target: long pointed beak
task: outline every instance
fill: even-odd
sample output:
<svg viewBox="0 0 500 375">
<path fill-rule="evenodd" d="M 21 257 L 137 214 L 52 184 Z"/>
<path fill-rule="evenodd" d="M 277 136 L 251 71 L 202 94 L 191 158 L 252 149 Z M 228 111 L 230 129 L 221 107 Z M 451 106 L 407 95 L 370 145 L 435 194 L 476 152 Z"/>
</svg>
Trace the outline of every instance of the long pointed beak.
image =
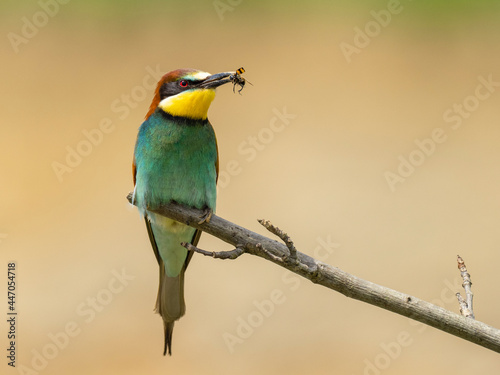
<svg viewBox="0 0 500 375">
<path fill-rule="evenodd" d="M 230 76 L 236 73 L 234 72 L 221 72 L 223 73 L 218 73 L 210 76 L 205 79 L 200 85 L 200 87 L 209 89 L 213 89 L 224 84 L 231 82 Z"/>
</svg>

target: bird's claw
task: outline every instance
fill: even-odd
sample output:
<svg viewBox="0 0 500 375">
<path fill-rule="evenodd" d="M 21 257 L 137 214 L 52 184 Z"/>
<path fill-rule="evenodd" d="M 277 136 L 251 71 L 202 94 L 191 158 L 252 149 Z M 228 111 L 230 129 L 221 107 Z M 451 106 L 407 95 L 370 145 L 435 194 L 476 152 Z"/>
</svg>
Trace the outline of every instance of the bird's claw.
<svg viewBox="0 0 500 375">
<path fill-rule="evenodd" d="M 209 208 L 205 208 L 203 212 L 203 215 L 201 216 L 200 217 L 201 220 L 197 223 L 200 224 L 200 225 L 204 223 L 204 222 L 209 223 L 210 220 L 213 214 L 213 210 Z"/>
</svg>

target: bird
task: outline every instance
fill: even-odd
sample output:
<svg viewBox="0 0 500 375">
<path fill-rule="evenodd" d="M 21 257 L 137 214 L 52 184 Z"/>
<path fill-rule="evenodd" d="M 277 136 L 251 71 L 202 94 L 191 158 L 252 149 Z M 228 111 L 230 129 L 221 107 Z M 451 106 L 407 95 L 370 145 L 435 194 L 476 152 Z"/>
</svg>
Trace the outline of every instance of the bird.
<svg viewBox="0 0 500 375">
<path fill-rule="evenodd" d="M 209 221 L 216 207 L 216 186 L 219 169 L 218 148 L 214 130 L 207 117 L 208 110 L 215 96 L 216 88 L 233 80 L 236 72 L 227 72 L 212 74 L 194 69 L 177 69 L 166 74 L 159 80 L 150 107 L 139 129 L 134 151 L 133 168 L 134 189 L 132 200 L 144 217 L 150 242 L 159 265 L 159 285 L 155 311 L 162 317 L 164 328 L 164 342 L 163 355 L 171 354 L 174 323 L 185 314 L 184 283 L 185 271 L 194 253 L 181 246 L 182 241 L 196 246 L 200 238 L 201 231 L 150 211 L 164 204 L 173 202 L 202 210 L 203 214 L 200 218 L 200 224 Z"/>
</svg>

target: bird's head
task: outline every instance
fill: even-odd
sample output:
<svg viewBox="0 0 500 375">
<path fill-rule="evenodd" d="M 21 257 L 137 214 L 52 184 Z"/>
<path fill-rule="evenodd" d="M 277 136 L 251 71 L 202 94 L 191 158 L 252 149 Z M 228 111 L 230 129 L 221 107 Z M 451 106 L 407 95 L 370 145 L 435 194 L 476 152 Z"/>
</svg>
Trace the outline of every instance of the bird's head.
<svg viewBox="0 0 500 375">
<path fill-rule="evenodd" d="M 154 113 L 157 108 L 159 108 L 170 115 L 191 118 L 192 119 L 206 119 L 208 110 L 211 103 L 215 97 L 215 89 L 219 86 L 232 81 L 228 78 L 235 72 L 225 72 L 212 75 L 209 73 L 192 69 L 178 69 L 165 74 L 158 83 L 152 103 L 146 116 L 146 119 Z"/>
</svg>

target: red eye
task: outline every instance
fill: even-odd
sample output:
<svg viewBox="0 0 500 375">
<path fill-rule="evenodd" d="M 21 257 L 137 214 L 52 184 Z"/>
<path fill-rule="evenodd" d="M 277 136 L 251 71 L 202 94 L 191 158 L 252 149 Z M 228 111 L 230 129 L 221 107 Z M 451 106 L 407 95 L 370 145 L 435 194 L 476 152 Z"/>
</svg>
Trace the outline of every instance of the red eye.
<svg viewBox="0 0 500 375">
<path fill-rule="evenodd" d="M 184 80 L 180 80 L 182 81 L 179 81 L 179 85 L 182 87 L 187 87 L 188 85 L 188 81 Z"/>
</svg>

